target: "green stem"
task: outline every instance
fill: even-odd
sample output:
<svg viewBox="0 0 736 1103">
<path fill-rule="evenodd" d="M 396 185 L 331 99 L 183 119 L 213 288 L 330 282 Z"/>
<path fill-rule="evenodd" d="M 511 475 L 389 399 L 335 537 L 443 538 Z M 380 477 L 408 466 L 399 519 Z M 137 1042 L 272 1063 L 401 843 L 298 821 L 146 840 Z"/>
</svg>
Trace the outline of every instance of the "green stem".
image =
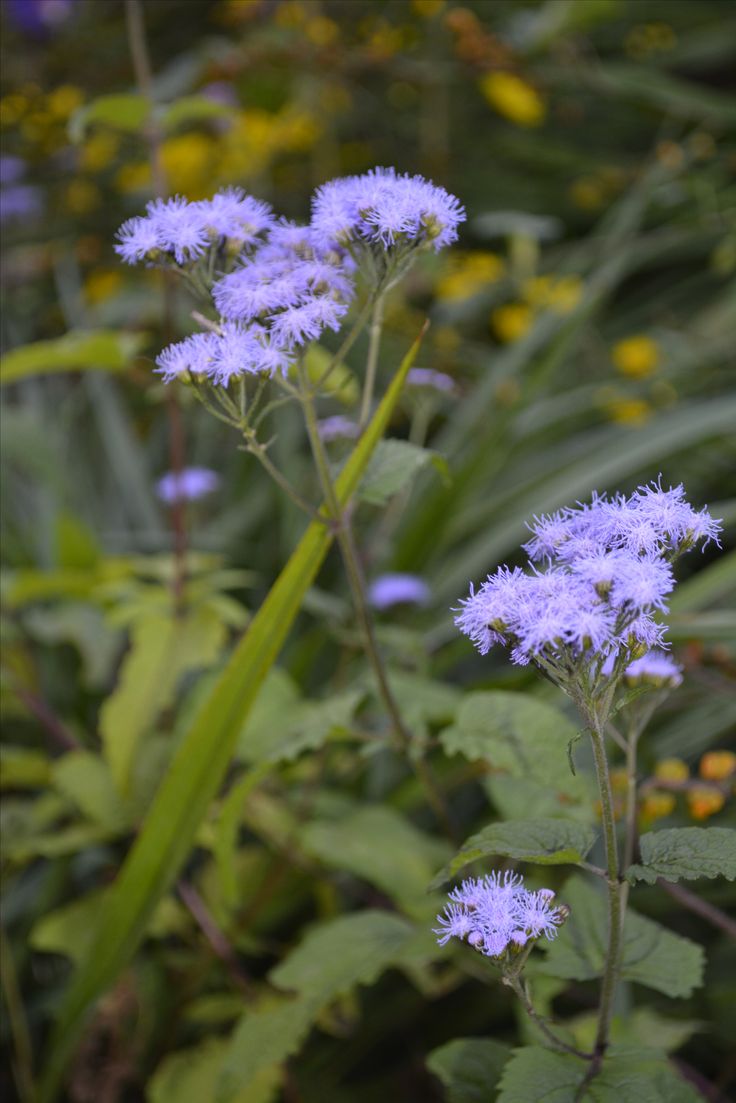
<svg viewBox="0 0 736 1103">
<path fill-rule="evenodd" d="M 516 994 L 523 1006 L 527 1014 L 555 1050 L 573 1055 L 585 1060 L 589 1060 L 591 1055 L 582 1051 L 560 1039 L 550 1028 L 545 1020 L 534 1008 L 527 988 L 517 975 L 503 980 Z"/>
<path fill-rule="evenodd" d="M 0 927 L 0 977 L 15 1054 L 14 1071 L 19 1099 L 26 1103 L 31 1103 L 35 1098 L 32 1046 L 11 950 L 4 929 Z"/>
<path fill-rule="evenodd" d="M 362 330 L 373 306 L 372 300 L 367 300 L 357 317 L 352 327 L 320 377 L 310 387 L 311 394 L 315 395 L 326 382 L 333 371 L 347 354 Z"/>
<path fill-rule="evenodd" d="M 301 381 L 302 401 L 308 437 L 329 517 L 333 523 L 366 653 L 374 673 L 379 693 L 390 719 L 395 734 L 400 741 L 423 787 L 429 804 L 451 840 L 456 843 L 455 835 L 445 803 L 426 762 L 413 753 L 413 739 L 403 720 L 399 707 L 389 683 L 383 660 L 377 642 L 372 618 L 368 605 L 364 581 L 358 553 L 347 513 L 341 507 L 337 497 L 325 449 L 319 434 L 317 418 L 312 395 L 303 364 L 299 362 L 299 376 Z"/>
<path fill-rule="evenodd" d="M 252 436 L 245 433 L 246 444 L 245 449 L 257 459 L 277 485 L 282 489 L 293 503 L 313 519 L 325 523 L 325 518 L 308 502 L 300 495 L 288 480 L 270 459 L 265 448 Z"/>
<path fill-rule="evenodd" d="M 374 301 L 369 334 L 369 346 L 359 423 L 362 430 L 369 418 L 374 393 L 383 320 L 384 304 L 384 296 L 380 293 Z"/>
</svg>

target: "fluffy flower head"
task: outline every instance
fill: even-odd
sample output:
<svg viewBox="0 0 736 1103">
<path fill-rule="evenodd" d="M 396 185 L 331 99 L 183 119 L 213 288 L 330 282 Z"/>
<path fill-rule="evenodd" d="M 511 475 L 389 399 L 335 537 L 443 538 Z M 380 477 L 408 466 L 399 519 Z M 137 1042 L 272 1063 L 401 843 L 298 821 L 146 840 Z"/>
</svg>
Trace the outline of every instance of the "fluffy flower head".
<svg viewBox="0 0 736 1103">
<path fill-rule="evenodd" d="M 483 878 L 467 880 L 449 894 L 449 901 L 443 914 L 436 917 L 440 926 L 435 929 L 440 945 L 445 945 L 453 936 L 463 939 L 486 956 L 499 957 L 510 946 L 519 949 L 530 940 L 543 936 L 550 940 L 556 937 L 557 929 L 564 919 L 563 909 L 553 907 L 554 893 L 546 889 L 533 892 L 526 889 L 521 876 L 507 872 L 503 874 L 495 872 Z"/>
</svg>

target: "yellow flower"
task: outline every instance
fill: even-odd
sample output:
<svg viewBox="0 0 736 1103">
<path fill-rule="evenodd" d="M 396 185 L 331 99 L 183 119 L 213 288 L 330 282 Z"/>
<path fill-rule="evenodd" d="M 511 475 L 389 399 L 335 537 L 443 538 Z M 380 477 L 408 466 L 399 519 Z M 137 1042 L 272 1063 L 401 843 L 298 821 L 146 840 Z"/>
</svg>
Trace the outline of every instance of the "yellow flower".
<svg viewBox="0 0 736 1103">
<path fill-rule="evenodd" d="M 725 795 L 717 790 L 703 787 L 692 789 L 687 795 L 687 799 L 691 816 L 695 819 L 702 820 L 720 811 L 725 803 Z"/>
<path fill-rule="evenodd" d="M 487 284 L 494 282 L 502 276 L 505 266 L 504 260 L 493 252 L 459 252 L 454 254 L 449 261 L 447 273 L 438 280 L 436 288 L 436 296 L 443 300 L 460 300 L 468 298 L 475 294 Z"/>
<path fill-rule="evenodd" d="M 521 289 L 525 299 L 530 305 L 538 309 L 550 309 L 562 314 L 571 312 L 577 305 L 581 298 L 583 286 L 579 278 L 575 276 L 556 277 L 552 276 L 539 276 L 526 281 Z"/>
<path fill-rule="evenodd" d="M 446 4 L 446 0 L 411 0 L 411 6 L 415 13 L 421 17 L 427 19 L 433 18 L 442 11 Z"/>
<path fill-rule="evenodd" d="M 69 84 L 65 84 L 57 87 L 47 95 L 47 106 L 51 114 L 62 121 L 67 119 L 82 103 L 84 98 L 81 89 Z"/>
<path fill-rule="evenodd" d="M 25 96 L 18 93 L 12 93 L 0 99 L 0 126 L 4 127 L 16 125 L 24 115 L 30 105 L 29 101 Z"/>
<path fill-rule="evenodd" d="M 172 191 L 186 193 L 190 199 L 203 199 L 212 192 L 212 179 L 217 161 L 217 140 L 211 136 L 201 133 L 192 132 L 167 139 L 161 146 L 161 159 L 166 178 Z"/>
<path fill-rule="evenodd" d="M 656 342 L 645 335 L 636 335 L 621 340 L 614 345 L 611 353 L 612 361 L 619 372 L 632 378 L 642 378 L 651 374 L 658 366 L 660 362 L 660 349 Z"/>
<path fill-rule="evenodd" d="M 689 769 L 686 763 L 682 760 L 675 757 L 659 760 L 654 771 L 654 775 L 658 780 L 675 781 L 683 781 L 688 779 L 689 775 Z"/>
<path fill-rule="evenodd" d="M 652 821 L 667 816 L 674 810 L 676 803 L 675 796 L 671 793 L 656 791 L 651 791 L 644 799 L 640 809 L 640 813 L 643 820 Z"/>
<path fill-rule="evenodd" d="M 117 270 L 107 269 L 99 269 L 92 272 L 85 281 L 84 288 L 85 298 L 89 304 L 99 303 L 113 296 L 121 287 L 123 280 L 121 272 Z"/>
<path fill-rule="evenodd" d="M 120 147 L 120 138 L 111 131 L 99 130 L 89 137 L 82 148 L 80 162 L 83 170 L 93 173 L 99 172 L 110 165 L 116 157 Z"/>
<path fill-rule="evenodd" d="M 528 304 L 517 302 L 500 306 L 491 312 L 491 322 L 494 330 L 499 339 L 505 343 L 510 343 L 519 339 L 527 333 L 533 323 L 533 313 L 531 308 Z"/>
<path fill-rule="evenodd" d="M 736 754 L 728 751 L 713 751 L 705 754 L 701 759 L 699 766 L 699 772 L 702 778 L 715 781 L 728 779 L 732 774 L 736 773 Z"/>
<path fill-rule="evenodd" d="M 324 16 L 316 16 L 309 19 L 304 28 L 306 35 L 313 44 L 319 47 L 328 46 L 338 39 L 340 32 L 338 24 L 333 20 Z"/>
<path fill-rule="evenodd" d="M 504 70 L 489 73 L 482 77 L 479 83 L 480 90 L 489 104 L 501 115 L 520 126 L 533 127 L 540 125 L 546 116 L 546 103 L 535 88 L 520 77 Z"/>
<path fill-rule="evenodd" d="M 101 201 L 101 194 L 96 185 L 87 180 L 81 179 L 75 179 L 68 184 L 64 198 L 65 207 L 72 215 L 85 215 L 99 206 Z"/>
<path fill-rule="evenodd" d="M 616 423 L 639 427 L 645 424 L 651 416 L 652 409 L 647 401 L 640 399 L 630 399 L 623 398 L 610 401 L 607 405 L 607 411 L 610 419 Z"/>
</svg>

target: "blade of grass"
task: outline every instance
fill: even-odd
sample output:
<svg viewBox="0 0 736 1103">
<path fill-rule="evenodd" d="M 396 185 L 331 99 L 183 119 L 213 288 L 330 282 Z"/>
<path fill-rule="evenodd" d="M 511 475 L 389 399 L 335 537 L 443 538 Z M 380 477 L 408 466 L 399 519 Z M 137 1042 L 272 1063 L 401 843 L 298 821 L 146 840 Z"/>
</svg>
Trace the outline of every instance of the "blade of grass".
<svg viewBox="0 0 736 1103">
<path fill-rule="evenodd" d="M 107 898 L 99 927 L 88 955 L 72 981 L 61 1008 L 40 1093 L 40 1103 L 49 1103 L 58 1093 L 65 1067 L 81 1034 L 90 1007 L 120 973 L 142 939 L 154 907 L 173 882 L 192 845 L 199 826 L 230 762 L 237 736 L 266 675 L 277 656 L 306 593 L 317 574 L 334 536 L 328 526 L 316 521 L 310 525 L 264 601 L 186 735 L 155 798 L 147 818 Z M 341 504 L 347 503 L 357 488 L 373 452 L 386 427 L 420 344 L 422 334 L 409 350 L 368 427 L 348 459 L 337 482 L 336 491 Z"/>
</svg>

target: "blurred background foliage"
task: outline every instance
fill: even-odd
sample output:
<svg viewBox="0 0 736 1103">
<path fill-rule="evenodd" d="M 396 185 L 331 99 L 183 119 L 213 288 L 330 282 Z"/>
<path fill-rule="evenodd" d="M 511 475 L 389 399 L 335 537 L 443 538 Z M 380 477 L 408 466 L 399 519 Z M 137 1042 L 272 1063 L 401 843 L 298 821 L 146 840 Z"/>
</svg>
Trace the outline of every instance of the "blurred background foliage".
<svg viewBox="0 0 736 1103">
<path fill-rule="evenodd" d="M 427 315 L 433 322 L 417 363 L 453 377 L 452 395 L 414 387 L 403 396 L 390 431 L 445 458 L 382 490 L 358 517 L 367 577 L 398 569 L 423 576 L 432 594 L 425 608 L 399 607 L 380 614 L 379 630 L 407 716 L 429 750 L 464 836 L 494 815 L 512 820 L 547 799 L 538 782 L 444 753 L 437 734 L 453 722 L 465 689 L 548 691 L 502 657 L 482 660 L 454 632 L 448 607 L 518 546 L 531 514 L 662 475 L 725 521 L 728 540 L 736 520 L 736 96 L 736 12 L 727 0 L 154 0 L 142 5 L 153 70 L 153 107 L 135 82 L 123 5 L 115 0 L 4 0 L 2 7 L 2 465 L 3 943 L 7 1087 L 28 1097 L 63 985 L 84 952 L 100 901 L 207 686 L 293 548 L 304 522 L 220 425 L 151 374 L 152 359 L 166 341 L 193 328 L 184 294 L 164 295 L 159 273 L 125 270 L 112 252 L 113 231 L 152 196 L 151 145 L 168 191 L 196 199 L 237 183 L 295 219 L 308 219 L 308 194 L 325 179 L 382 164 L 428 175 L 459 196 L 469 213 L 459 246 L 418 266 L 389 302 L 382 370 L 387 380 Z M 388 904 L 420 926 L 412 943 L 315 995 L 284 1053 L 260 1065 L 239 1101 L 442 1100 L 486 1099 L 452 1089 L 451 1061 L 426 1055 L 459 1034 L 491 1035 L 505 1045 L 527 1032 L 506 996 L 465 959 L 434 949 L 426 931 L 436 904 L 424 889 L 448 851 L 409 771 L 385 745 L 366 742 L 383 724 L 355 637 L 337 558 L 329 557 L 241 736 L 227 794 L 214 805 L 177 889 L 160 903 L 143 949 L 97 1008 L 67 1082 L 69 1100 L 210 1100 L 223 1061 L 234 1061 L 227 1037 L 246 1006 L 272 1006 L 278 987 L 305 981 L 291 952 L 313 922 Z M 643 825 L 728 821 L 727 787 L 707 756 L 733 740 L 736 559 L 728 547 L 683 562 L 669 633 L 687 676 L 658 717 L 643 754 L 652 782 L 641 811 Z M 706 984 L 663 1026 L 661 996 L 638 1007 L 639 1026 L 724 1097 L 736 1071 L 729 1043 L 734 956 L 722 934 L 647 888 L 637 890 L 640 906 L 710 947 Z M 156 479 L 184 461 L 216 470 L 219 489 L 186 509 L 186 622 L 171 613 L 173 516 L 156 497 Z M 313 498 L 301 428 L 287 411 L 272 447 L 282 469 Z M 323 414 L 350 409 L 363 350 L 359 345 Z M 584 1019 L 590 992 L 547 980 L 549 1000 Z M 733 903 L 733 888 L 708 884 L 703 894 L 722 908 Z M 299 1058 L 282 1064 L 317 1024 Z M 336 948 L 314 945 L 326 966 Z"/>
</svg>

